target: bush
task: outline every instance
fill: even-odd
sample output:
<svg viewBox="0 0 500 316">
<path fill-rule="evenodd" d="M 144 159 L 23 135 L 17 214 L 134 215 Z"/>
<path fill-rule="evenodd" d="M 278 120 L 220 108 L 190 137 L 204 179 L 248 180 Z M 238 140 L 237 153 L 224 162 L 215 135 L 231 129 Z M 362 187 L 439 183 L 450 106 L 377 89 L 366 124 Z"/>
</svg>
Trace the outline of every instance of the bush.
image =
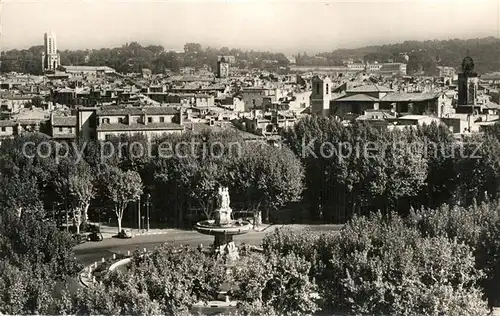
<svg viewBox="0 0 500 316">
<path fill-rule="evenodd" d="M 103 280 L 102 291 L 117 295 L 106 299 L 95 297 L 94 289 L 80 295 L 80 299 L 76 304 L 77 309 L 92 313 L 103 314 L 158 314 L 177 315 L 186 314 L 193 305 L 201 300 L 209 300 L 215 297 L 221 285 L 226 279 L 226 269 L 223 263 L 194 249 L 180 250 L 166 244 L 161 248 L 155 250 L 144 257 L 134 256 L 129 272 L 125 275 L 117 271 L 107 274 Z M 135 299 L 139 305 L 135 307 L 132 303 Z M 131 293 L 130 300 L 126 295 L 127 291 Z M 150 310 L 147 304 L 153 304 Z"/>
<path fill-rule="evenodd" d="M 368 217 L 354 217 L 344 228 L 338 236 L 331 234 L 316 235 L 310 232 L 293 233 L 289 230 L 279 230 L 265 237 L 264 244 L 267 258 L 271 263 L 274 257 L 295 256 L 295 261 L 310 264 L 307 274 L 309 280 L 315 278 L 317 290 L 321 299 L 320 307 L 329 313 L 352 314 L 392 314 L 405 315 L 424 314 L 435 315 L 442 313 L 456 315 L 485 314 L 487 307 L 480 290 L 481 272 L 476 268 L 472 248 L 460 241 L 471 236 L 480 236 L 471 224 L 462 235 L 458 233 L 458 216 L 454 214 L 443 215 L 441 221 L 435 222 L 415 216 L 406 221 L 394 213 L 385 218 L 379 212 Z M 264 286 L 259 283 L 264 273 L 271 273 L 273 265 L 268 263 L 267 269 L 255 268 L 260 277 L 247 275 L 254 280 L 254 287 Z M 244 287 L 244 292 L 251 296 L 252 290 Z M 423 227 L 430 227 L 427 234 L 423 234 Z M 439 231 L 446 232 L 455 239 L 449 238 Z M 283 260 L 280 264 L 291 265 L 289 261 Z M 448 222 L 443 219 L 447 216 L 452 219 Z M 263 303 L 257 306 L 274 306 Z M 462 219 L 464 224 L 471 219 Z M 255 300 L 266 302 L 264 298 Z"/>
<path fill-rule="evenodd" d="M 482 284 L 490 304 L 494 306 L 500 303 L 500 255 L 500 211 L 499 202 L 490 202 L 486 201 L 478 205 L 474 204 L 468 208 L 462 207 L 451 207 L 444 205 L 438 209 L 434 210 L 423 209 L 419 210 L 413 210 L 408 220 L 409 225 L 417 228 L 423 236 L 432 237 L 438 237 L 442 236 L 462 242 L 468 245 L 474 251 L 476 268 L 485 272 L 485 277 Z"/>
<path fill-rule="evenodd" d="M 234 293 L 235 298 L 241 301 L 238 308 L 243 314 L 258 315 L 309 315 L 319 310 L 318 299 L 316 291 L 316 285 L 310 280 L 309 272 L 312 265 L 303 258 L 291 253 L 285 256 L 281 256 L 273 253 L 266 257 L 259 254 L 249 256 L 243 259 L 241 263 L 235 267 L 234 274 L 235 281 L 239 285 L 237 290 Z"/>
</svg>

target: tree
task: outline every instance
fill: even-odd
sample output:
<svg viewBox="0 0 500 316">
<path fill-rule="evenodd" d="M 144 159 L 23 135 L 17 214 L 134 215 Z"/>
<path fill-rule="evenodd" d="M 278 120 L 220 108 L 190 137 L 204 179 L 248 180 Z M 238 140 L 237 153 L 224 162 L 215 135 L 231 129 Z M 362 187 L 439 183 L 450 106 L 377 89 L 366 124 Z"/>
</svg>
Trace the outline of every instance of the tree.
<svg viewBox="0 0 500 316">
<path fill-rule="evenodd" d="M 114 203 L 114 209 L 118 222 L 118 232 L 121 232 L 121 223 L 124 212 L 129 203 L 138 200 L 143 191 L 142 181 L 140 175 L 134 171 L 123 171 L 116 167 L 108 167 L 102 176 L 102 180 L 104 183 L 106 194 L 110 200 Z"/>
<path fill-rule="evenodd" d="M 235 200 L 242 202 L 248 207 L 255 212 L 261 211 L 261 207 L 266 211 L 265 218 L 269 219 L 270 211 L 278 209 L 288 203 L 296 201 L 300 198 L 303 190 L 303 169 L 300 163 L 291 150 L 285 147 L 281 148 L 277 148 L 264 144 L 250 144 L 243 143 L 238 157 L 229 163 L 228 172 L 228 179 L 229 187 Z"/>
<path fill-rule="evenodd" d="M 267 256 L 255 255 L 244 258 L 241 263 L 234 267 L 234 277 L 238 285 L 238 289 L 234 293 L 236 298 L 241 301 L 238 307 L 241 311 L 252 314 L 281 315 L 308 315 L 313 314 L 319 310 L 317 290 L 317 286 L 309 277 L 309 271 L 312 265 L 303 258 L 292 253 L 285 256 L 281 256 L 271 253 Z"/>
<path fill-rule="evenodd" d="M 80 233 L 80 227 L 82 223 L 86 223 L 87 219 L 87 213 L 91 199 L 95 196 L 94 179 L 90 166 L 84 161 L 76 163 L 69 159 L 67 159 L 60 163 L 54 178 L 55 191 L 62 201 L 62 203 L 67 208 L 71 210 L 77 233 Z"/>
<path fill-rule="evenodd" d="M 31 99 L 31 104 L 35 107 L 42 107 L 42 103 L 43 99 L 39 96 L 36 96 Z"/>
<path fill-rule="evenodd" d="M 184 52 L 187 53 L 197 53 L 201 52 L 201 45 L 198 43 L 186 43 L 184 46 Z"/>
</svg>

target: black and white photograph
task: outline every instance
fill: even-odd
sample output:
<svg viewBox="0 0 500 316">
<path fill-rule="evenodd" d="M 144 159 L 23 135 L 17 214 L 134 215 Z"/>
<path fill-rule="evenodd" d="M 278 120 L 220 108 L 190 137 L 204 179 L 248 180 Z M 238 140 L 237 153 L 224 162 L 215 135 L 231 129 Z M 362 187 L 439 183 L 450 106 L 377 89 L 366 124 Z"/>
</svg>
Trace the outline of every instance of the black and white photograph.
<svg viewBox="0 0 500 316">
<path fill-rule="evenodd" d="M 117 315 L 325 316 L 362 315 L 500 316 L 500 0 L 0 0 L 0 315 Z"/>
</svg>

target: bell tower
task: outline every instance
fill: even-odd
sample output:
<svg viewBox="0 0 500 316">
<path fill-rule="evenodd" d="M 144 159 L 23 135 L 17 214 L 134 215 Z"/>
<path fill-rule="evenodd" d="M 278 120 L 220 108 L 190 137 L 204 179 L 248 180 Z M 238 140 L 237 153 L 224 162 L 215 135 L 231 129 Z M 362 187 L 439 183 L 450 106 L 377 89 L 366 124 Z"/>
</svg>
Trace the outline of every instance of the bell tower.
<svg viewBox="0 0 500 316">
<path fill-rule="evenodd" d="M 331 93 L 332 83 L 329 77 L 321 78 L 318 76 L 314 76 L 312 80 L 312 92 L 310 98 L 311 114 L 314 115 L 325 116 L 329 116 L 330 108 Z"/>
<path fill-rule="evenodd" d="M 458 105 L 475 105 L 476 101 L 478 85 L 478 76 L 474 69 L 474 63 L 472 58 L 467 55 L 462 62 L 462 72 L 458 76 Z"/>
</svg>

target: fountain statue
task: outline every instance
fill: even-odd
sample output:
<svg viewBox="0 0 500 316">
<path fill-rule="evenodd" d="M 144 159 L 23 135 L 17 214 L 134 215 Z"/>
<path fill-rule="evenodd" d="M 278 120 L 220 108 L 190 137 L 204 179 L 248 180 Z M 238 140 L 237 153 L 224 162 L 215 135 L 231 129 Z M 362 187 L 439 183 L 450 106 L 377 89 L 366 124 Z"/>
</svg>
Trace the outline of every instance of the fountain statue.
<svg viewBox="0 0 500 316">
<path fill-rule="evenodd" d="M 219 206 L 217 210 L 215 212 L 215 224 L 220 226 L 229 225 L 231 224 L 231 221 L 232 209 L 229 207 L 230 201 L 228 190 L 228 188 L 226 188 L 220 187 L 218 191 L 218 195 Z"/>
<path fill-rule="evenodd" d="M 214 212 L 214 220 L 207 220 L 199 222 L 195 225 L 195 229 L 199 232 L 203 234 L 213 235 L 215 238 L 213 252 L 217 255 L 222 255 L 225 259 L 234 260 L 239 257 L 237 248 L 233 241 L 233 236 L 247 233 L 252 227 L 250 222 L 241 220 L 236 220 L 232 219 L 232 210 L 230 207 L 230 201 L 229 192 L 227 187 L 220 187 L 218 190 L 218 206 Z"/>
</svg>

